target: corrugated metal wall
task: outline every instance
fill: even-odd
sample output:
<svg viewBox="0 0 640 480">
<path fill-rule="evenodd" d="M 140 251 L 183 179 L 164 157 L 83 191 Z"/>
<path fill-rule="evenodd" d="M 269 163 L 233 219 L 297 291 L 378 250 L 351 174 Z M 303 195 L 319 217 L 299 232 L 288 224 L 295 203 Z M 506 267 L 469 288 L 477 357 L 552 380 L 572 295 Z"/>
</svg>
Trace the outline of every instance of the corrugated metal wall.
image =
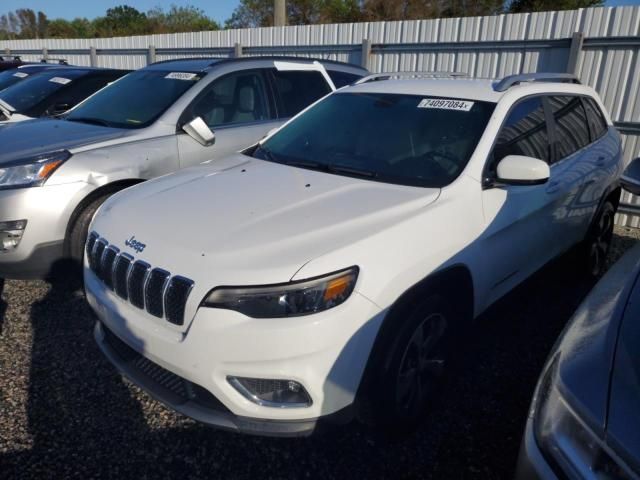
<svg viewBox="0 0 640 480">
<path fill-rule="evenodd" d="M 640 155 L 640 6 L 594 8 L 565 11 L 463 18 L 263 28 L 84 40 L 49 39 L 8 41 L 0 42 L 0 48 L 23 54 L 25 59 L 40 60 L 44 46 L 51 57 L 64 57 L 74 64 L 90 65 L 89 48 L 97 48 L 97 66 L 138 69 L 147 63 L 149 45 L 156 48 L 156 60 L 193 56 L 224 57 L 233 55 L 235 44 L 242 45 L 244 55 L 268 55 L 279 54 L 320 57 L 367 65 L 374 72 L 404 70 L 457 70 L 481 77 L 499 77 L 513 73 L 541 71 L 567 71 L 572 34 L 582 32 L 584 41 L 574 69 L 583 82 L 593 86 L 599 91 L 608 109 L 624 135 L 625 157 L 627 161 Z M 640 219 L 620 215 L 618 223 L 640 226 Z M 371 44 L 371 53 L 363 58 L 362 43 L 366 38 Z M 640 200 L 625 195 L 624 201 L 640 204 Z"/>
</svg>

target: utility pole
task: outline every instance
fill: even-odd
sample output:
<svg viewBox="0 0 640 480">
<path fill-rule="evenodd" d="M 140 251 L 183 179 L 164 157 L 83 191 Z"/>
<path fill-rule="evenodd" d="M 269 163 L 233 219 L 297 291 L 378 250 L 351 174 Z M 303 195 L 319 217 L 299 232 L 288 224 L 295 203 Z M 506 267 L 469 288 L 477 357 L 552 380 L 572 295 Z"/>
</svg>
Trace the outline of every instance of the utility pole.
<svg viewBox="0 0 640 480">
<path fill-rule="evenodd" d="M 286 11 L 286 0 L 274 0 L 274 26 L 284 26 L 287 24 Z"/>
</svg>

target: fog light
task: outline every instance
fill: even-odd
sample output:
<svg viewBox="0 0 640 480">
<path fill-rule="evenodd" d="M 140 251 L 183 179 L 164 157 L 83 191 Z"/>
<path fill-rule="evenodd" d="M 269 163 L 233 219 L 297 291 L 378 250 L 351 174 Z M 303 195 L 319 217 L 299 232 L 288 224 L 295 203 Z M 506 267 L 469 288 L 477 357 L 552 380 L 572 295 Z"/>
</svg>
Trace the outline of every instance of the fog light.
<svg viewBox="0 0 640 480">
<path fill-rule="evenodd" d="M 27 224 L 27 220 L 19 220 L 17 221 L 10 221 L 0 222 L 0 252 L 7 252 L 16 248 L 20 242 Z"/>
<path fill-rule="evenodd" d="M 264 379 L 236 377 L 230 376 L 226 378 L 234 388 L 246 398 L 252 402 L 262 406 L 278 408 L 297 408 L 308 407 L 312 405 L 312 401 L 306 390 L 299 382 L 292 380 Z"/>
</svg>

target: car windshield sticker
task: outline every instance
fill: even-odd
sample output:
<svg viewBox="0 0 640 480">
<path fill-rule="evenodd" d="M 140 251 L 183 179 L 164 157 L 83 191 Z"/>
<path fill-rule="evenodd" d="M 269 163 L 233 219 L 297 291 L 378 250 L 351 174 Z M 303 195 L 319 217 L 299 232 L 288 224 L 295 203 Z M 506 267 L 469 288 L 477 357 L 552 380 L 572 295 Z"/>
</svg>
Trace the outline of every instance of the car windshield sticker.
<svg viewBox="0 0 640 480">
<path fill-rule="evenodd" d="M 54 77 L 49 80 L 49 81 L 55 83 L 62 84 L 60 85 L 65 85 L 71 82 L 71 80 L 66 78 L 60 77 Z"/>
<path fill-rule="evenodd" d="M 190 80 L 194 80 L 197 75 L 196 73 L 180 72 L 172 72 L 165 76 L 167 77 L 164 78 L 171 79 L 184 80 L 188 81 Z"/>
<path fill-rule="evenodd" d="M 21 72 L 17 72 L 13 74 L 14 77 L 23 78 L 27 77 L 28 75 L 27 73 Z"/>
<path fill-rule="evenodd" d="M 452 99 L 424 99 L 419 103 L 418 108 L 437 109 L 451 110 L 470 111 L 474 104 L 474 102 L 464 101 Z"/>
</svg>

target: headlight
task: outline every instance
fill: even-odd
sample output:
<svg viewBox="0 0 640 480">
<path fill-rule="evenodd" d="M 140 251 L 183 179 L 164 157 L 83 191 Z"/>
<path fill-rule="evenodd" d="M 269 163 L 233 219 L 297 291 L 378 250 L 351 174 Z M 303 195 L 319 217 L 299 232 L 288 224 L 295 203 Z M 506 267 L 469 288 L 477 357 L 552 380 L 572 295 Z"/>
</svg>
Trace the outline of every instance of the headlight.
<svg viewBox="0 0 640 480">
<path fill-rule="evenodd" d="M 62 150 L 54 152 L 24 159 L 4 165 L 0 169 L 0 189 L 40 186 L 49 178 L 58 167 L 72 156 L 67 150 Z"/>
<path fill-rule="evenodd" d="M 203 302 L 203 306 L 235 310 L 248 316 L 258 318 L 273 318 L 305 315 L 327 310 L 344 302 L 352 294 L 358 274 L 358 267 L 352 267 L 345 270 L 324 276 L 306 280 L 274 285 L 254 287 L 219 287 L 213 290 Z"/>
<path fill-rule="evenodd" d="M 533 407 L 535 438 L 541 450 L 554 469 L 560 471 L 562 477 L 570 479 L 615 479 L 624 480 L 634 478 L 620 461 L 617 461 L 609 450 L 584 422 L 561 393 L 558 388 L 557 362 L 553 362 L 546 371 L 535 395 Z"/>
</svg>

